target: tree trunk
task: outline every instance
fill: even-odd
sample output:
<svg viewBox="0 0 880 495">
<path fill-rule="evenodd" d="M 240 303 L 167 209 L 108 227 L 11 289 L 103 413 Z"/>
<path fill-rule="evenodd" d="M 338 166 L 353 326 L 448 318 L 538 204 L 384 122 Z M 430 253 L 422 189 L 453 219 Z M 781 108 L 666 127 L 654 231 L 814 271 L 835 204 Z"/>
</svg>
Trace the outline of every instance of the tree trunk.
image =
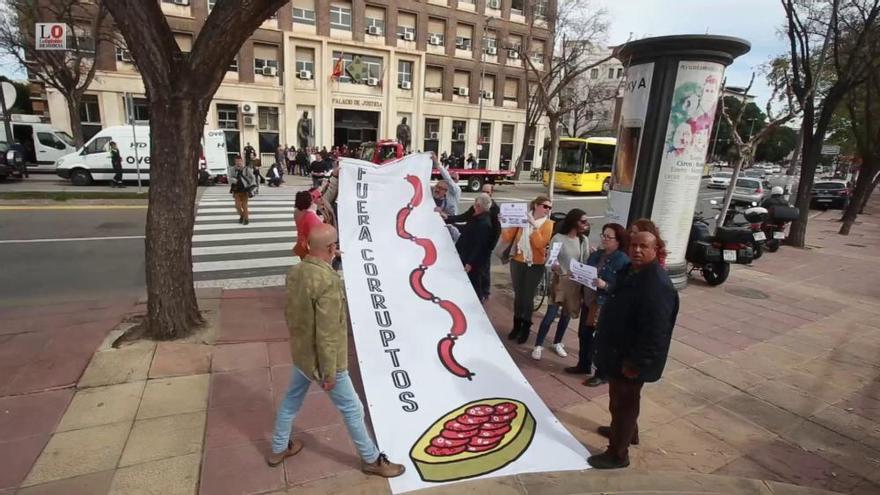
<svg viewBox="0 0 880 495">
<path fill-rule="evenodd" d="M 514 171 L 513 180 L 519 180 L 522 171 L 524 160 L 529 144 L 528 144 L 530 136 L 534 131 L 536 126 L 529 126 L 527 122 L 520 152 L 514 164 Z M 534 167 L 534 156 L 533 158 L 532 165 Z"/>
<path fill-rule="evenodd" d="M 733 191 L 734 191 L 736 182 L 743 165 L 746 161 L 748 152 L 744 150 L 740 150 L 739 153 L 740 156 L 733 170 L 730 184 L 725 193 L 723 200 L 722 207 L 720 211 L 718 220 L 716 223 L 716 231 L 719 226 L 723 226 L 726 215 L 731 203 Z"/>
<path fill-rule="evenodd" d="M 869 189 L 865 195 L 859 209 L 859 214 L 864 214 L 864 210 L 871 196 L 876 189 L 880 181 L 880 173 L 877 173 Z"/>
<path fill-rule="evenodd" d="M 548 115 L 550 136 L 550 141 L 548 161 L 549 175 L 548 196 L 552 203 L 554 199 L 556 170 L 556 165 L 558 153 L 559 139 L 559 132 L 558 125 L 559 117 L 555 114 Z"/>
<path fill-rule="evenodd" d="M 815 135 L 805 133 L 802 151 L 802 164 L 795 204 L 799 209 L 799 218 L 792 222 L 787 242 L 791 246 L 803 248 L 805 245 L 807 224 L 809 219 L 812 187 L 814 182 L 815 170 L 821 154 L 821 139 L 817 141 Z"/>
<path fill-rule="evenodd" d="M 77 148 L 81 148 L 84 143 L 83 133 L 80 118 L 81 95 L 76 92 L 64 94 L 66 103 L 68 108 L 69 122 L 73 139 Z"/>
<path fill-rule="evenodd" d="M 841 219 L 842 224 L 838 234 L 843 235 L 849 235 L 851 228 L 862 208 L 862 204 L 866 203 L 866 198 L 870 193 L 874 176 L 877 172 L 875 163 L 869 162 L 867 156 L 863 162 L 862 167 L 857 180 L 855 189 L 848 205 Z"/>
<path fill-rule="evenodd" d="M 184 94 L 167 98 L 154 100 L 151 109 L 150 129 L 151 135 L 151 179 L 146 230 L 146 281 L 148 293 L 148 303 L 145 333 L 148 337 L 159 340 L 177 339 L 188 335 L 194 327 L 203 323 L 198 307 L 193 284 L 191 249 L 197 187 L 197 167 L 200 150 L 200 138 L 207 107 Z"/>
</svg>

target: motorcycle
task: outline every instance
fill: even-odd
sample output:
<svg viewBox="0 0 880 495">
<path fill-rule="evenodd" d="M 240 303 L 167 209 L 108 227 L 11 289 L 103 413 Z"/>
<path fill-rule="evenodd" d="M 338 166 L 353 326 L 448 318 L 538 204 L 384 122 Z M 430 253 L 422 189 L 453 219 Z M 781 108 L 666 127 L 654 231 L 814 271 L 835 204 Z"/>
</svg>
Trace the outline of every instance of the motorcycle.
<svg viewBox="0 0 880 495">
<path fill-rule="evenodd" d="M 727 211 L 723 225 L 737 227 L 748 227 L 752 233 L 752 240 L 751 244 L 753 251 L 755 260 L 759 259 L 762 255 L 769 235 L 764 230 L 764 224 L 769 217 L 769 213 L 767 209 L 760 206 L 755 202 L 752 202 L 748 208 L 738 208 L 731 206 Z M 735 221 L 736 215 L 743 215 L 745 222 Z"/>
<path fill-rule="evenodd" d="M 710 286 L 716 286 L 725 282 L 729 275 L 730 263 L 743 264 L 750 264 L 754 258 L 754 251 L 753 246 L 754 238 L 750 228 L 718 226 L 714 236 L 710 232 L 708 220 L 703 217 L 701 212 L 695 212 L 686 251 L 686 260 L 691 266 L 688 272 L 689 276 L 694 270 L 700 270 L 702 276 Z"/>
<path fill-rule="evenodd" d="M 782 242 L 786 237 L 785 229 L 787 224 L 799 217 L 799 209 L 795 207 L 776 206 L 770 209 L 767 217 L 762 225 L 762 229 L 767 238 L 765 248 L 770 252 L 776 252 L 779 248 Z"/>
</svg>

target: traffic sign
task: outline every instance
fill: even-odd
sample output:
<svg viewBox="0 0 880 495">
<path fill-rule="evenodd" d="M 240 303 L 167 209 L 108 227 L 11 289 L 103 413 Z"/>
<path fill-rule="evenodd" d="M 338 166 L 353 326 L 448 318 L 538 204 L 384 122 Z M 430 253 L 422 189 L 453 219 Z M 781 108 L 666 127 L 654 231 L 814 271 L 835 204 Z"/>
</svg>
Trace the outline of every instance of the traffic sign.
<svg viewBox="0 0 880 495">
<path fill-rule="evenodd" d="M 821 155 L 839 155 L 841 150 L 840 145 L 823 145 L 821 151 Z"/>
</svg>

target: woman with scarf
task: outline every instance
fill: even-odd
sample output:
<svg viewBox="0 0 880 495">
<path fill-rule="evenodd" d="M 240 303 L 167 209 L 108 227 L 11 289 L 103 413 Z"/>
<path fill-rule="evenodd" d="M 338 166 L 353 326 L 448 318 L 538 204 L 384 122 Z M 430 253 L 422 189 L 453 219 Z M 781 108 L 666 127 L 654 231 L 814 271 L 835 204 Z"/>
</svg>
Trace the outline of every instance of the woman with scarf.
<svg viewBox="0 0 880 495">
<path fill-rule="evenodd" d="M 502 240 L 511 245 L 511 256 L 510 267 L 512 284 L 514 291 L 514 324 L 508 338 L 522 344 L 528 340 L 532 323 L 533 303 L 536 288 L 544 274 L 548 243 L 553 235 L 553 222 L 549 218 L 552 207 L 551 201 L 546 196 L 538 196 L 530 204 L 527 223 L 524 227 L 508 228 L 501 235 Z"/>
</svg>

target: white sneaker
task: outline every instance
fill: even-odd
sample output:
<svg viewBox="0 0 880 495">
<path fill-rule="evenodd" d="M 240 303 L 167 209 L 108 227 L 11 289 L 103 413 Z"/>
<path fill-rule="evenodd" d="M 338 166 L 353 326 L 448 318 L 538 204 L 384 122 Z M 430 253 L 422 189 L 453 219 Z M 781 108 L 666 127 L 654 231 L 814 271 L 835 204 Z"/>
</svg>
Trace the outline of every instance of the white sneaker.
<svg viewBox="0 0 880 495">
<path fill-rule="evenodd" d="M 542 350 L 544 349 L 540 346 L 535 346 L 531 354 L 531 357 L 535 360 L 540 360 L 542 355 Z"/>
<path fill-rule="evenodd" d="M 554 350 L 559 356 L 564 358 L 568 356 L 568 355 L 564 348 L 564 344 L 562 343 L 558 343 L 553 346 Z"/>
</svg>

